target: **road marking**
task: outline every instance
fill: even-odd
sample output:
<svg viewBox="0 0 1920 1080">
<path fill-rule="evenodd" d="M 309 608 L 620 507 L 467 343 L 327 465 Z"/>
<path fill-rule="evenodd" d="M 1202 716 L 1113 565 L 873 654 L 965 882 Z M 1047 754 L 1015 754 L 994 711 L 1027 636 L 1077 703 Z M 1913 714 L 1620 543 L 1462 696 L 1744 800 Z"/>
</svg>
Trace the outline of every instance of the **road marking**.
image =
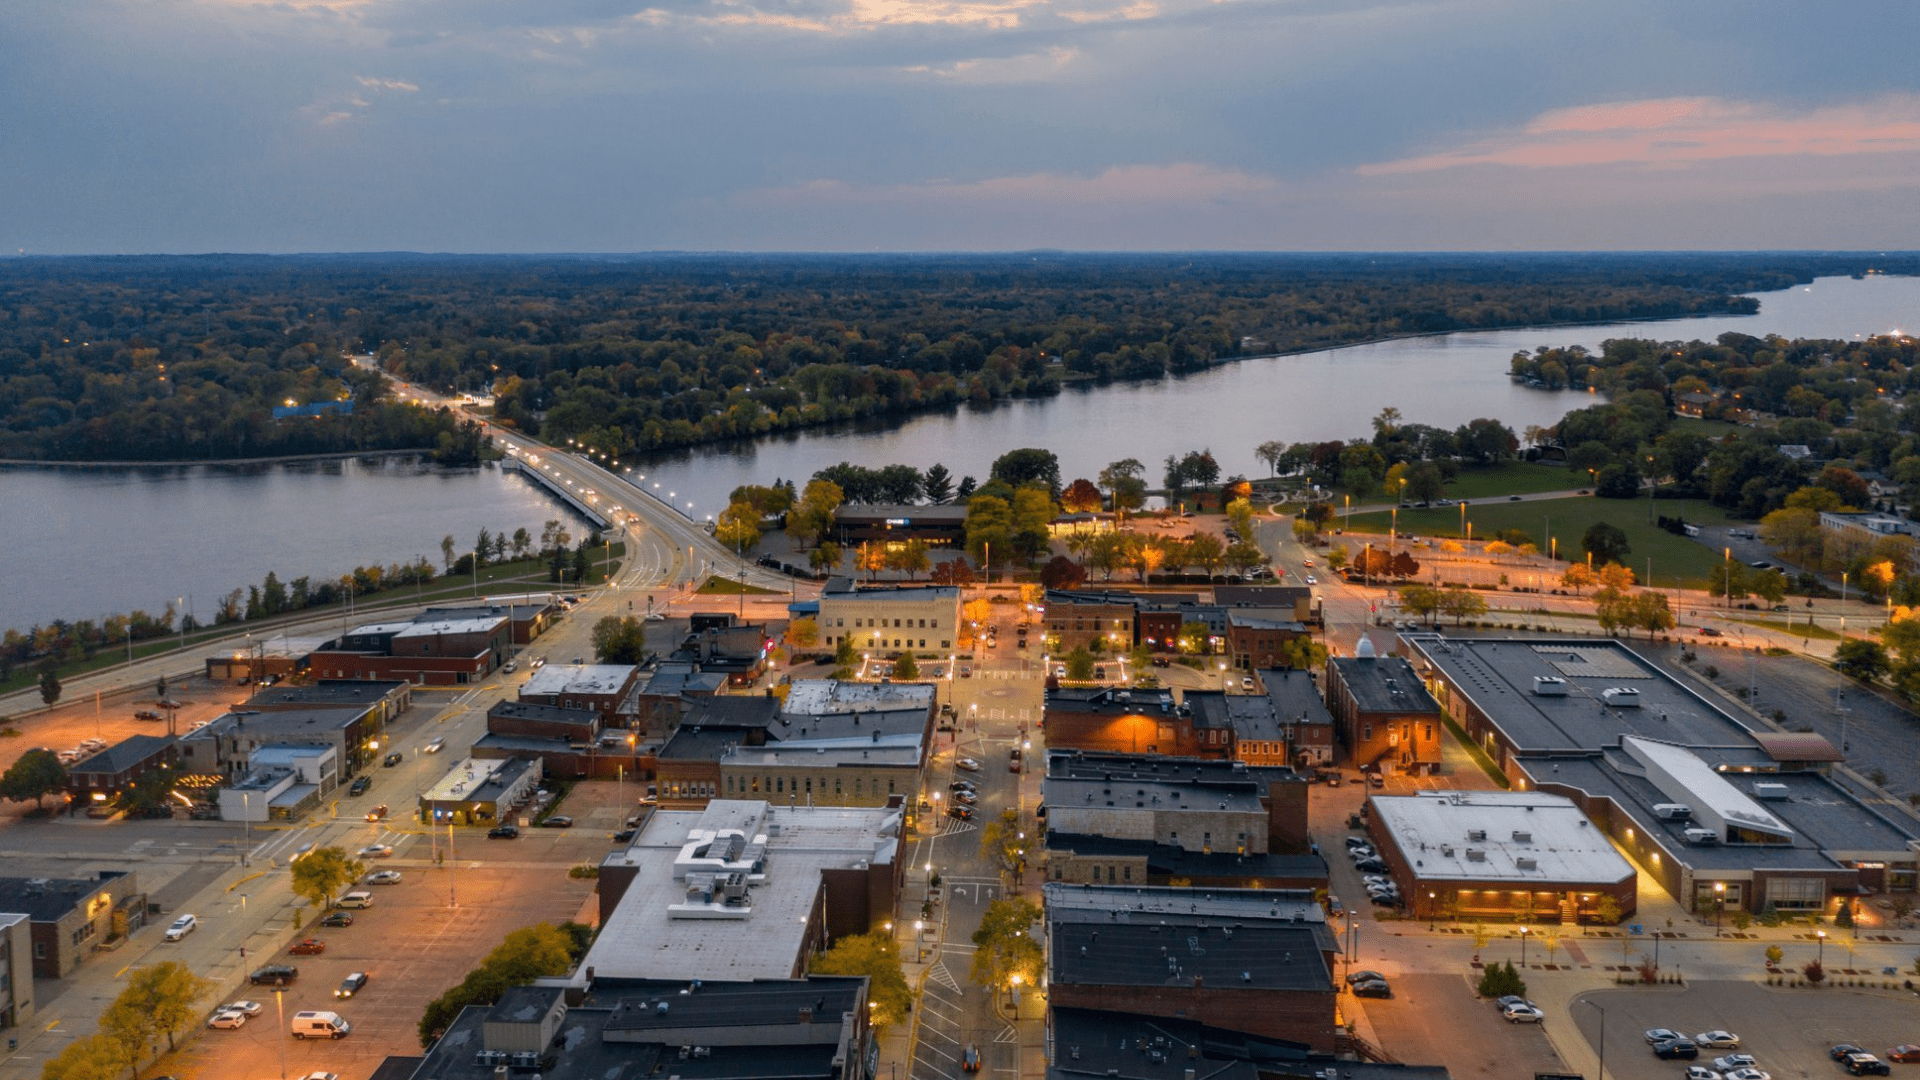
<svg viewBox="0 0 1920 1080">
<path fill-rule="evenodd" d="M 1009 1023 L 995 1038 L 994 1043 L 1017 1043 L 1019 1039 L 1018 1029 Z M 1000 1070 L 1004 1071 L 1015 1071 L 1013 1070 Z"/>
<path fill-rule="evenodd" d="M 929 977 L 957 993 L 964 994 L 964 989 L 958 982 L 944 963 L 944 960 L 937 960 L 929 970 Z"/>
</svg>

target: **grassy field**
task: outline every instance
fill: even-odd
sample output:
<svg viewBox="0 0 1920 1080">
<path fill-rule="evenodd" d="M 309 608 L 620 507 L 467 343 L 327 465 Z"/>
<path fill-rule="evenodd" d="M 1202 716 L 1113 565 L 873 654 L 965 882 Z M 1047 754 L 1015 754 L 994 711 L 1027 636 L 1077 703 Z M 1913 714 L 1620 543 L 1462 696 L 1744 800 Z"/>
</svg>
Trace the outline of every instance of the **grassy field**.
<svg viewBox="0 0 1920 1080">
<path fill-rule="evenodd" d="M 1590 486 L 1590 479 L 1584 472 L 1577 478 L 1571 476 L 1565 467 L 1522 462 L 1512 462 L 1499 466 L 1466 466 L 1461 468 L 1456 478 L 1446 483 L 1444 498 L 1469 500 L 1499 496 L 1579 489 Z M 1356 498 L 1353 502 L 1375 504 L 1394 501 L 1394 492 L 1377 490 L 1363 498 Z M 1335 487 L 1333 501 L 1338 504 L 1346 491 Z"/>
<path fill-rule="evenodd" d="M 744 583 L 736 580 L 715 575 L 710 577 L 697 591 L 698 594 L 707 595 L 778 595 L 777 591 Z"/>
<path fill-rule="evenodd" d="M 1647 559 L 1651 556 L 1654 586 L 1703 588 L 1722 553 L 1685 537 L 1673 535 L 1647 522 L 1647 500 L 1606 500 L 1588 496 L 1526 502 L 1476 502 L 1465 509 L 1472 536 L 1482 539 L 1508 529 L 1521 529 L 1545 551 L 1549 546 L 1543 539 L 1549 523 L 1562 558 L 1581 555 L 1580 541 L 1589 527 L 1600 521 L 1610 522 L 1625 532 L 1631 549 L 1626 561 L 1638 577 L 1647 574 Z M 1399 518 L 1400 531 L 1411 535 L 1454 538 L 1460 535 L 1461 512 L 1458 508 L 1401 511 Z M 1659 500 L 1655 505 L 1658 513 L 1702 524 L 1722 524 L 1734 520 L 1704 500 Z M 1389 528 L 1389 514 L 1353 515 L 1352 531 L 1383 533 Z"/>
</svg>

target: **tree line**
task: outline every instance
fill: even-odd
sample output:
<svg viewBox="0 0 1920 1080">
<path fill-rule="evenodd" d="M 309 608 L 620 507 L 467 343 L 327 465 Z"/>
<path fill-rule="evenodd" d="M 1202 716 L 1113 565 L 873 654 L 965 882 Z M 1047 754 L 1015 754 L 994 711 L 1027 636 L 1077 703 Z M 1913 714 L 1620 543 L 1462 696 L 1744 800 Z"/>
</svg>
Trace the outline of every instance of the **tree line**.
<svg viewBox="0 0 1920 1080">
<path fill-rule="evenodd" d="M 173 460 L 412 448 L 463 461 L 485 453 L 484 438 L 448 413 L 393 401 L 382 372 L 446 391 L 493 395 L 501 422 L 553 441 L 570 437 L 621 454 L 1056 392 L 1066 383 L 1175 376 L 1243 355 L 1309 350 L 1381 338 L 1455 330 L 1753 310 L 1755 302 L 1733 294 L 1865 269 L 1858 255 L 1410 256 L 1277 255 L 510 258 L 357 256 L 14 259 L 0 267 L 0 454 L 19 458 Z M 351 400 L 352 414 L 274 420 L 274 406 Z M 348 364 L 346 353 L 373 353 L 372 366 Z M 1901 273 L 1899 257 L 1876 264 Z"/>
</svg>

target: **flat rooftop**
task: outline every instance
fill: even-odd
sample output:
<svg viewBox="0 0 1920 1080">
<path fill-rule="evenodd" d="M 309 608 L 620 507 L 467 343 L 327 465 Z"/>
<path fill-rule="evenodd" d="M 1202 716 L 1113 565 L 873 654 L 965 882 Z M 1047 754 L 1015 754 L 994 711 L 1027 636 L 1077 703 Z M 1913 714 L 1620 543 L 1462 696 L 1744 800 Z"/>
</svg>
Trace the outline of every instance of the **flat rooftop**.
<svg viewBox="0 0 1920 1080">
<path fill-rule="evenodd" d="M 633 665 L 568 665 L 549 663 L 538 670 L 520 687 L 520 697 L 559 695 L 612 695 L 620 692 L 637 670 Z"/>
<path fill-rule="evenodd" d="M 1293 880 L 1314 879 L 1324 881 L 1328 876 L 1328 865 L 1320 855 L 1240 854 L 1231 851 L 1199 852 L 1145 840 L 1117 839 L 1104 836 L 1048 831 L 1045 844 L 1049 850 L 1071 852 L 1082 857 L 1146 857 L 1149 873 L 1178 877 L 1201 878 L 1228 877 L 1249 879 L 1268 878 Z"/>
<path fill-rule="evenodd" d="M 1303 1045 L 1202 1025 L 1195 1021 L 1055 1006 L 1051 1018 L 1051 1040 L 1055 1051 L 1046 1070 L 1047 1080 L 1251 1080 L 1287 1078 L 1327 1080 L 1448 1080 L 1449 1072 L 1443 1067 L 1340 1060 L 1328 1055 L 1312 1053 Z"/>
<path fill-rule="evenodd" d="M 425 792 L 420 796 L 423 800 L 440 802 L 476 799 L 478 791 L 498 774 L 502 774 L 515 763 L 515 759 L 492 759 L 466 758 L 456 763 Z"/>
<path fill-rule="evenodd" d="M 0 911 L 25 914 L 34 922 L 51 922 L 62 918 L 76 906 L 97 892 L 110 888 L 125 876 L 124 872 L 101 872 L 100 876 L 90 879 L 0 878 Z"/>
<path fill-rule="evenodd" d="M 1617 850 L 1604 832 L 1593 825 L 1570 799 L 1557 795 L 1516 791 L 1452 791 L 1410 796 L 1375 796 L 1370 800 L 1374 823 L 1391 835 L 1406 861 L 1419 863 L 1414 871 L 1422 880 L 1611 884 L 1635 878 L 1636 870 Z"/>
<path fill-rule="evenodd" d="M 1228 920 L 1302 922 L 1326 927 L 1325 912 L 1310 889 L 1181 888 L 1047 883 L 1043 888 L 1047 918 L 1052 921 L 1156 922 L 1165 917 L 1183 918 L 1190 915 Z"/>
<path fill-rule="evenodd" d="M 415 622 L 394 636 L 397 638 L 406 638 L 449 635 L 480 634 L 489 633 L 507 621 L 505 614 L 495 616 L 487 616 L 452 618 L 437 618 Z"/>
<path fill-rule="evenodd" d="M 908 709 L 931 710 L 936 688 L 931 683 L 878 683 L 844 682 L 833 679 L 802 679 L 791 682 L 781 713 L 796 718 L 845 712 Z"/>
<path fill-rule="evenodd" d="M 1439 706 L 1422 682 L 1412 665 L 1402 656 L 1359 656 L 1335 657 L 1329 663 L 1338 670 L 1345 686 L 1352 695 L 1359 710 L 1371 713 L 1439 713 Z"/>
<path fill-rule="evenodd" d="M 1263 797 L 1267 791 L 1252 784 L 1201 786 L 1176 779 L 1119 779 L 1064 777 L 1050 775 L 1043 782 L 1044 801 L 1049 808 L 1060 809 L 1079 807 L 1152 810 L 1157 812 L 1234 813 L 1264 815 Z"/>
<path fill-rule="evenodd" d="M 803 964 L 808 919 L 818 896 L 822 870 L 891 862 L 898 857 L 900 811 L 882 808 L 776 807 L 765 801 L 715 799 L 699 811 L 657 811 L 629 846 L 606 856 L 602 869 L 632 869 L 633 879 L 578 970 L 594 969 L 598 978 L 747 980 L 792 978 Z M 744 904 L 710 918 L 689 911 L 689 875 L 735 868 L 749 881 Z M 743 850 L 730 862 L 708 847 L 731 835 L 742 837 Z M 760 858 L 752 861 L 744 848 L 759 848 Z"/>
<path fill-rule="evenodd" d="M 1429 633 L 1409 633 L 1401 640 L 1467 695 L 1521 753 L 1594 749 L 1618 745 L 1622 736 L 1635 736 L 1702 749 L 1715 748 L 1757 762 L 1771 760 L 1752 738 L 1750 727 L 1682 684 L 1621 643 L 1608 639 L 1455 639 Z M 1609 688 L 1638 691 L 1622 699 L 1638 703 L 1629 707 L 1608 703 L 1604 696 Z M 1560 692 L 1542 695 L 1536 689 Z"/>
<path fill-rule="evenodd" d="M 789 747 L 779 743 L 756 747 L 735 744 L 724 751 L 723 764 L 734 767 L 803 768 L 876 767 L 918 768 L 922 754 L 917 742 L 907 745 L 883 743 L 860 746 L 856 740 L 856 745 L 836 746 Z"/>
<path fill-rule="evenodd" d="M 1050 981 L 1054 984 L 1113 985 L 1148 987 L 1190 987 L 1201 981 L 1208 989 L 1241 990 L 1308 990 L 1332 992 L 1333 980 L 1319 939 L 1311 926 L 1276 923 L 1225 923 L 1188 914 L 1150 923 L 1057 922 L 1050 925 Z"/>
<path fill-rule="evenodd" d="M 246 701 L 246 707 L 266 709 L 305 706 L 370 706 L 379 702 L 395 690 L 408 684 L 400 681 L 324 680 L 312 685 L 278 685 L 256 692 Z"/>
</svg>

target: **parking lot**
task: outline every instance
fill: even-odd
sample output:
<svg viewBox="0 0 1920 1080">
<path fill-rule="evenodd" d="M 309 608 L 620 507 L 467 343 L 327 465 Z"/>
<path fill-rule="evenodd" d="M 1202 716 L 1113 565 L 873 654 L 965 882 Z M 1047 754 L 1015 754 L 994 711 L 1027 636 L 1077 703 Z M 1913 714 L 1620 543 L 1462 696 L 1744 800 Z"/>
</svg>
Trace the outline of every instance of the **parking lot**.
<svg viewBox="0 0 1920 1080">
<path fill-rule="evenodd" d="M 285 950 L 248 957 L 247 971 L 269 963 L 297 966 L 300 978 L 283 994 L 284 1022 L 279 1019 L 272 988 L 247 986 L 223 995 L 220 1002 L 244 998 L 263 1004 L 261 1013 L 237 1030 L 208 1030 L 154 1066 L 154 1072 L 216 1080 L 278 1075 L 283 1047 L 288 1076 L 319 1070 L 339 1073 L 344 1080 L 364 1080 L 389 1054 L 419 1054 L 417 1023 L 427 1002 L 458 982 L 512 930 L 539 922 L 559 922 L 580 916 L 593 891 L 593 880 L 567 877 L 569 866 L 598 860 L 608 847 L 603 831 L 577 830 L 532 830 L 519 841 L 486 841 L 469 829 L 459 837 L 460 861 L 451 871 L 425 858 L 425 838 L 414 838 L 399 858 L 376 861 L 376 868 L 401 870 L 405 879 L 397 885 L 374 887 L 375 906 L 354 912 L 351 927 L 309 928 L 301 934 L 324 940 L 327 950 L 319 956 L 289 956 Z M 352 1024 L 352 1034 L 339 1041 L 293 1040 L 287 1030 L 297 1010 L 335 1010 Z M 335 990 L 352 971 L 370 975 L 368 985 L 350 1000 L 335 1000 Z M 456 907 L 448 907 L 450 880 Z"/>
<path fill-rule="evenodd" d="M 1740 1051 L 1753 1055 L 1759 1067 L 1775 1078 L 1842 1077 L 1848 1073 L 1826 1055 L 1830 1046 L 1843 1042 L 1856 1044 L 1883 1058 L 1894 1045 L 1920 1041 L 1920 1017 L 1912 994 L 1835 989 L 1774 989 L 1752 982 L 1701 982 L 1680 990 L 1606 990 L 1589 992 L 1574 999 L 1570 1017 L 1592 1049 L 1598 1050 L 1603 1010 L 1607 1069 L 1615 1077 L 1680 1077 L 1688 1064 L 1711 1065 L 1711 1058 L 1734 1051 L 1702 1049 L 1698 1062 L 1665 1061 L 1654 1057 L 1642 1033 L 1662 1026 L 1690 1034 L 1716 1029 L 1727 1029 L 1742 1037 Z M 1915 1067 L 1894 1064 L 1895 1075 Z"/>
<path fill-rule="evenodd" d="M 1363 1008 L 1382 1048 L 1404 1062 L 1445 1065 L 1457 1080 L 1530 1080 L 1538 1072 L 1559 1072 L 1564 1068 L 1540 1024 L 1508 1024 L 1492 1003 L 1476 998 L 1465 977 L 1457 974 L 1397 974 L 1387 969 L 1394 993 L 1392 1000 L 1358 999 L 1342 994 L 1342 1009 Z M 1615 1070 L 1614 1077 L 1652 1076 L 1657 1073 Z M 1362 967 L 1391 966 L 1367 962 Z"/>
</svg>

